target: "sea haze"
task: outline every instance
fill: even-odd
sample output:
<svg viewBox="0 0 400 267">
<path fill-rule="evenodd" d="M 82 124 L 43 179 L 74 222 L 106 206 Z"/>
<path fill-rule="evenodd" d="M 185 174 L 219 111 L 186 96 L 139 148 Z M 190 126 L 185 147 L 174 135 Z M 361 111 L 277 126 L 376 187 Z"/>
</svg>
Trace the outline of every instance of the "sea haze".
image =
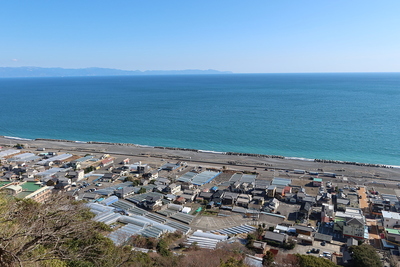
<svg viewBox="0 0 400 267">
<path fill-rule="evenodd" d="M 237 152 L 269 154 L 298 157 L 327 159 L 396 165 L 400 165 L 400 73 L 354 73 L 350 74 L 249 74 L 203 75 L 139 76 L 31 78 L 0 78 L 0 89 L 2 101 L 0 135 L 34 138 L 49 138 L 88 141 L 101 141 Z"/>
</svg>

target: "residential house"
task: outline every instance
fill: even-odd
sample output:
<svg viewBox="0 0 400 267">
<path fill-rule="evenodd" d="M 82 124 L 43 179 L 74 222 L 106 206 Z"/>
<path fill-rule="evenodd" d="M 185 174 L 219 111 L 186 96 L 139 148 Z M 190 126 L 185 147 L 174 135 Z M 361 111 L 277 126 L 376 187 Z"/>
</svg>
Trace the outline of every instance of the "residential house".
<svg viewBox="0 0 400 267">
<path fill-rule="evenodd" d="M 368 229 L 366 225 L 366 220 L 362 213 L 361 209 L 351 208 L 346 208 L 346 212 L 340 211 L 335 212 L 335 219 L 334 230 L 340 232 L 347 237 L 351 237 L 359 239 L 367 239 L 369 235 L 368 234 Z"/>
<path fill-rule="evenodd" d="M 124 199 L 129 197 L 135 194 L 135 190 L 137 190 L 133 187 L 131 187 L 127 186 L 129 187 L 124 187 L 120 189 L 118 189 L 113 193 L 118 197 Z"/>
<path fill-rule="evenodd" d="M 346 211 L 346 207 L 349 207 L 350 203 L 350 199 L 344 198 L 336 198 L 334 202 L 335 204 L 335 208 L 337 211 L 341 211 L 345 212 Z"/>
<path fill-rule="evenodd" d="M 14 171 L 9 171 L 5 173 L 2 178 L 5 179 L 10 180 L 8 181 L 18 180 L 20 177 L 20 175 L 15 173 Z"/>
<path fill-rule="evenodd" d="M 147 196 L 143 201 L 139 203 L 140 206 L 145 209 L 153 211 L 158 210 L 162 207 L 162 196 Z"/>
<path fill-rule="evenodd" d="M 286 243 L 287 241 L 287 235 L 285 234 L 277 233 L 269 231 L 266 231 L 263 237 L 263 240 L 268 241 L 266 242 L 271 241 L 276 242 L 280 244 Z"/>
<path fill-rule="evenodd" d="M 265 200 L 265 198 L 260 196 L 254 196 L 252 200 L 252 202 L 251 200 L 248 207 L 249 209 L 258 210 L 262 210 L 260 209 L 264 206 Z"/>
<path fill-rule="evenodd" d="M 312 206 L 310 203 L 311 202 L 303 202 L 301 205 L 299 210 L 300 216 L 306 218 L 307 220 L 311 212 Z"/>
<path fill-rule="evenodd" d="M 198 201 L 211 201 L 212 198 L 214 193 L 212 192 L 200 192 L 196 199 Z"/>
<path fill-rule="evenodd" d="M 67 178 L 58 178 L 56 181 L 55 186 L 54 184 L 54 189 L 63 190 L 63 191 L 67 191 L 71 189 L 71 180 Z"/>
<path fill-rule="evenodd" d="M 334 209 L 334 205 L 326 204 L 322 204 L 321 217 L 321 222 L 323 223 L 327 223 L 331 221 L 333 221 L 335 214 Z"/>
<path fill-rule="evenodd" d="M 104 182 L 112 183 L 116 181 L 119 177 L 120 176 L 114 173 L 106 173 L 101 177 L 100 176 L 99 181 Z"/>
<path fill-rule="evenodd" d="M 382 211 L 382 221 L 385 232 L 387 242 L 395 245 L 400 246 L 400 213 L 392 212 Z"/>
<path fill-rule="evenodd" d="M 266 242 L 259 241 L 255 240 L 257 241 L 253 241 L 253 250 L 258 254 L 265 254 L 268 250 L 269 247 L 268 246 Z"/>
<path fill-rule="evenodd" d="M 186 201 L 184 197 L 179 196 L 178 199 L 177 197 L 173 203 L 182 205 L 186 203 Z"/>
<path fill-rule="evenodd" d="M 297 234 L 300 234 L 308 236 L 312 236 L 315 231 L 315 229 L 311 227 L 300 225 L 296 225 L 292 226 L 295 228 Z"/>
<path fill-rule="evenodd" d="M 216 206 L 218 206 L 222 205 L 222 198 L 225 192 L 226 191 L 219 190 L 213 194 L 211 201 L 213 201 L 214 202 Z"/>
<path fill-rule="evenodd" d="M 180 167 L 180 163 L 175 163 L 177 164 L 171 163 L 167 163 L 165 164 L 160 168 L 163 170 L 169 171 L 173 171 Z"/>
<path fill-rule="evenodd" d="M 274 198 L 266 202 L 263 210 L 267 212 L 275 213 L 277 210 L 279 206 L 280 202 L 278 199 Z"/>
<path fill-rule="evenodd" d="M 179 196 L 182 197 L 185 199 L 185 202 L 193 202 L 196 197 L 196 194 L 184 194 L 186 193 L 182 194 Z"/>
<path fill-rule="evenodd" d="M 296 195 L 297 204 L 298 203 L 302 203 L 304 198 L 307 196 L 304 192 L 298 192 Z"/>
<path fill-rule="evenodd" d="M 176 195 L 178 193 L 181 191 L 181 185 L 179 184 L 171 183 L 173 184 L 169 184 L 165 189 L 165 192 Z"/>
<path fill-rule="evenodd" d="M 310 236 L 311 235 L 298 234 L 296 238 L 298 243 L 305 245 L 312 245 L 314 240 L 313 236 L 312 235 Z"/>
<path fill-rule="evenodd" d="M 278 188 L 274 185 L 270 185 L 269 187 L 268 185 L 267 192 L 267 197 L 272 198 L 274 198 L 276 193 L 276 188 Z"/>
<path fill-rule="evenodd" d="M 251 194 L 254 196 L 264 197 L 266 194 L 266 189 L 262 190 L 258 189 L 255 189 L 251 191 Z"/>
<path fill-rule="evenodd" d="M 236 204 L 237 206 L 241 206 L 247 208 L 248 208 L 249 204 L 252 199 L 252 196 L 249 194 L 239 194 L 237 200 L 236 199 Z"/>
<path fill-rule="evenodd" d="M 83 180 L 84 178 L 84 170 L 78 170 L 74 171 L 68 171 L 66 175 L 66 177 L 70 178 L 73 182 L 77 182 Z"/>
<path fill-rule="evenodd" d="M 222 196 L 222 204 L 225 205 L 233 205 L 235 204 L 237 199 L 239 195 L 238 193 L 231 192 L 227 192 L 226 190 Z"/>
</svg>

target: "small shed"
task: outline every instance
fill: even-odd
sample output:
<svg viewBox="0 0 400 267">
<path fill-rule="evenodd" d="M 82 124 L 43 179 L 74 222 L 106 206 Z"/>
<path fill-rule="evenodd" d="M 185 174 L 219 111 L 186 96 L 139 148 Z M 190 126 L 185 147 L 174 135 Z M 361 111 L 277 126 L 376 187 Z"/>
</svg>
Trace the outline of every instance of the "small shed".
<svg viewBox="0 0 400 267">
<path fill-rule="evenodd" d="M 323 183 L 321 178 L 313 178 L 313 182 L 312 183 L 314 187 L 320 187 L 322 184 Z"/>
<path fill-rule="evenodd" d="M 191 208 L 189 207 L 184 207 L 181 211 L 182 213 L 189 214 L 191 210 Z"/>
<path fill-rule="evenodd" d="M 312 245 L 313 243 L 313 237 L 311 236 L 299 234 L 297 237 L 298 242 L 303 244 L 306 245 Z"/>
</svg>

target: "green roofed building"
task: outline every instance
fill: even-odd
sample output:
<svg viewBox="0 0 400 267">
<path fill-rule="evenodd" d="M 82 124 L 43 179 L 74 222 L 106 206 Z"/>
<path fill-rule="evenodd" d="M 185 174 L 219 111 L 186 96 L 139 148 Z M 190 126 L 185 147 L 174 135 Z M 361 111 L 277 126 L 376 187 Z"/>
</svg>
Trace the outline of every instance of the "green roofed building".
<svg viewBox="0 0 400 267">
<path fill-rule="evenodd" d="M 397 229 L 385 228 L 386 234 L 386 240 L 389 244 L 393 244 L 399 246 L 400 246 L 400 229 Z"/>
<path fill-rule="evenodd" d="M 313 182 L 312 182 L 314 187 L 320 187 L 322 184 L 322 179 L 320 178 L 313 178 Z"/>
<path fill-rule="evenodd" d="M 52 187 L 44 186 L 42 186 L 40 182 L 22 182 L 22 183 L 5 186 L 4 189 L 6 193 L 21 199 L 29 198 L 34 200 L 38 202 L 42 202 L 49 197 Z"/>
</svg>

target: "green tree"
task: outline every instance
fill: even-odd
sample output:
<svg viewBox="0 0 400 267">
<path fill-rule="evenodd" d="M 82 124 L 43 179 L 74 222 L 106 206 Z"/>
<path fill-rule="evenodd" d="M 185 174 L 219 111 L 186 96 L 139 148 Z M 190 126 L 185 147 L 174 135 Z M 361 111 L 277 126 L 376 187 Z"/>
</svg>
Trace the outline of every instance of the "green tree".
<svg viewBox="0 0 400 267">
<path fill-rule="evenodd" d="M 24 145 L 22 144 L 17 143 L 17 144 L 13 146 L 18 149 L 23 149 L 24 147 Z"/>
<path fill-rule="evenodd" d="M 90 166 L 84 169 L 84 173 L 88 173 L 94 170 L 95 168 L 92 166 Z"/>
<path fill-rule="evenodd" d="M 378 267 L 383 266 L 380 260 L 379 254 L 376 251 L 373 247 L 367 244 L 363 244 L 359 246 L 352 246 L 348 249 L 352 254 L 352 266 L 359 267 Z"/>
<path fill-rule="evenodd" d="M 225 261 L 225 262 L 221 260 L 219 267 L 246 267 L 246 266 L 243 262 L 243 260 L 236 259 L 232 257 L 229 258 L 229 259 Z"/>
<path fill-rule="evenodd" d="M 137 186 L 140 185 L 140 180 L 132 176 L 127 176 L 125 179 L 125 181 L 129 181 L 133 183 L 133 186 Z"/>
<path fill-rule="evenodd" d="M 6 196 L 0 196 L 0 266 L 28 265 L 35 266 L 39 263 L 43 266 L 51 264 L 55 266 L 62 266 L 61 261 L 73 266 L 110 266 L 110 260 L 118 251 L 112 241 L 104 236 L 106 227 L 102 224 L 91 220 L 94 216 L 81 202 L 72 201 L 62 197 L 52 197 L 42 204 L 29 199 L 16 199 Z"/>
<path fill-rule="evenodd" d="M 145 188 L 144 187 L 140 187 L 142 188 L 138 191 L 138 194 L 142 194 L 147 192 Z"/>
<path fill-rule="evenodd" d="M 246 247 L 250 249 L 254 248 L 253 247 L 253 243 L 256 239 L 256 236 L 253 234 L 248 234 L 247 236 L 247 240 Z"/>
<path fill-rule="evenodd" d="M 160 239 L 157 245 L 156 249 L 159 254 L 164 257 L 167 257 L 172 255 L 171 251 L 169 250 L 167 242 L 164 239 Z"/>
<path fill-rule="evenodd" d="M 258 228 L 256 230 L 256 236 L 257 240 L 262 240 L 264 231 L 264 227 L 263 229 L 262 225 L 258 225 Z"/>
<path fill-rule="evenodd" d="M 320 266 L 327 267 L 339 267 L 339 266 L 330 261 L 326 259 L 313 256 L 309 255 L 304 255 L 296 254 L 297 258 L 299 259 L 299 263 L 300 267 L 322 267 Z"/>
<path fill-rule="evenodd" d="M 267 251 L 265 255 L 263 257 L 262 263 L 264 267 L 268 267 L 272 266 L 272 265 L 274 261 L 274 255 L 271 251 Z"/>
</svg>

